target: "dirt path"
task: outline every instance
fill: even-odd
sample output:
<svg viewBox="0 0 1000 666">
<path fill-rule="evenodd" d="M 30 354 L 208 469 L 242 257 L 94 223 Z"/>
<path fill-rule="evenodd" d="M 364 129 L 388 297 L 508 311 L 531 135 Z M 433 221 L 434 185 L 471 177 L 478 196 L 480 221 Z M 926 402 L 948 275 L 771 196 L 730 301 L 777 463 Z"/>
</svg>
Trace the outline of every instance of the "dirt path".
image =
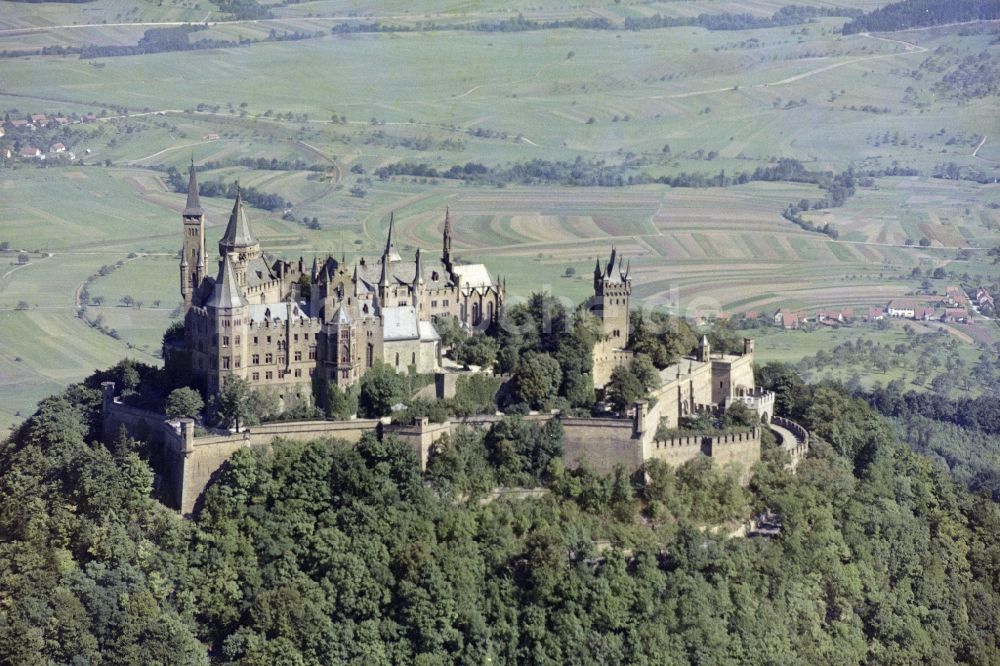
<svg viewBox="0 0 1000 666">
<path fill-rule="evenodd" d="M 41 258 L 36 261 L 18 265 L 13 268 L 9 270 L 1 276 L 0 275 L 0 280 L 5 280 L 9 276 L 16 271 L 20 270 L 29 266 L 34 266 L 50 258 L 55 255 L 52 253 L 47 253 L 47 255 Z"/>
</svg>

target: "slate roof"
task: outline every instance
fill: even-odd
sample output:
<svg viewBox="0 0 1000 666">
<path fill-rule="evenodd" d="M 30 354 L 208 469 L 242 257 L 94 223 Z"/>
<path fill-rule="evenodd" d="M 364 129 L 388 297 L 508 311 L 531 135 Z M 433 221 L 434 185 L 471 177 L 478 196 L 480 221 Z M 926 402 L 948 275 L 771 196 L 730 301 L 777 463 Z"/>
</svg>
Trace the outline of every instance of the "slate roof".
<svg viewBox="0 0 1000 666">
<path fill-rule="evenodd" d="M 383 323 L 383 340 L 388 341 L 418 339 L 420 335 L 416 310 L 413 306 L 399 306 L 395 307 L 386 307 L 382 309 Z"/>
</svg>

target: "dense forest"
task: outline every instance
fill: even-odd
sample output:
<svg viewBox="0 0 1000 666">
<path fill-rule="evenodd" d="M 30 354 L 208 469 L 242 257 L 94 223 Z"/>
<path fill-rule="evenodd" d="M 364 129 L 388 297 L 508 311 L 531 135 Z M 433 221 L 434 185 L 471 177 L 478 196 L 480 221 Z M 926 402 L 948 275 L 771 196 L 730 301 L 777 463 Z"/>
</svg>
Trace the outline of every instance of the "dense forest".
<svg viewBox="0 0 1000 666">
<path fill-rule="evenodd" d="M 635 477 L 562 468 L 559 429 L 540 432 L 511 417 L 493 433 L 458 433 L 438 446 L 425 476 L 408 446 L 370 436 L 354 447 L 332 441 L 276 443 L 272 451 L 243 449 L 208 490 L 201 513 L 186 521 L 149 498 L 157 485 L 146 444 L 121 435 L 108 445 L 95 443 L 99 394 L 87 382 L 46 400 L 0 450 L 0 664 L 393 664 L 498 663 L 577 664 L 797 663 L 812 664 L 996 663 L 1000 658 L 995 622 L 1000 612 L 1000 512 L 996 503 L 969 492 L 945 470 L 900 444 L 890 423 L 837 385 L 805 386 L 790 367 L 770 364 L 760 369 L 760 383 L 778 393 L 778 409 L 812 429 L 816 442 L 795 476 L 785 472 L 780 452 L 769 449 L 748 490 L 703 459 L 674 470 L 655 463 Z M 703 527 L 769 510 L 780 528 L 774 537 L 728 538 Z M 502 480 L 543 484 L 548 491 L 538 499 L 479 501 L 483 492 Z"/>
<path fill-rule="evenodd" d="M 843 26 L 843 34 L 850 34 L 871 31 L 897 31 L 911 28 L 983 20 L 991 20 L 1000 18 L 1000 4 L 992 0 L 951 0 L 944 2 L 937 0 L 905 0 L 883 6 L 855 18 Z"/>
</svg>

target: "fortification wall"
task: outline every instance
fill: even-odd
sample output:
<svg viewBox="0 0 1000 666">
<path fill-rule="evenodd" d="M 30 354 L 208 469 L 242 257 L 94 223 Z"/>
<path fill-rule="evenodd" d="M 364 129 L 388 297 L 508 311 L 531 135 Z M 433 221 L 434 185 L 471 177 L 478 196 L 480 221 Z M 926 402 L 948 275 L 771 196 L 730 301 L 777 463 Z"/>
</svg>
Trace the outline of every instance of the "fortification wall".
<svg viewBox="0 0 1000 666">
<path fill-rule="evenodd" d="M 793 471 L 807 454 L 809 446 L 809 434 L 807 430 L 798 423 L 786 418 L 778 416 L 774 416 L 771 422 L 775 425 L 780 427 L 792 433 L 794 439 L 791 441 L 787 441 L 782 437 L 781 447 L 790 455 L 790 467 Z"/>
<path fill-rule="evenodd" d="M 757 428 L 748 433 L 728 434 L 707 438 L 708 455 L 712 457 L 714 465 L 718 467 L 734 466 L 739 472 L 740 483 L 745 486 L 750 482 L 752 466 L 761 458 L 760 432 Z"/>
<path fill-rule="evenodd" d="M 642 444 L 640 439 L 633 438 L 634 423 L 629 419 L 565 418 L 561 421 L 564 431 L 564 459 L 567 467 L 574 468 L 585 462 L 592 469 L 603 474 L 609 473 L 619 464 L 624 466 L 627 471 L 632 472 L 642 466 Z"/>
<path fill-rule="evenodd" d="M 705 438 L 699 435 L 673 438 L 666 440 L 653 440 L 644 447 L 644 460 L 657 459 L 675 467 L 680 465 L 702 454 L 707 454 L 704 443 Z"/>
</svg>

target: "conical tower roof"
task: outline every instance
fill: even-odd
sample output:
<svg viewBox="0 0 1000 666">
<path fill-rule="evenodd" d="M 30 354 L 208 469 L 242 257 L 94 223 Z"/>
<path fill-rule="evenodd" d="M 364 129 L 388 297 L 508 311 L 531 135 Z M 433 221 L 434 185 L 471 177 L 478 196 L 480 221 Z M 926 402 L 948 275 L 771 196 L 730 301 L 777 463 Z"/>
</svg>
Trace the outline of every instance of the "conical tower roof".
<svg viewBox="0 0 1000 666">
<path fill-rule="evenodd" d="M 236 183 L 237 193 L 232 212 L 225 232 L 220 242 L 220 246 L 231 248 L 252 246 L 257 244 L 257 240 L 252 234 L 242 201 L 242 194 L 238 183 Z"/>
<path fill-rule="evenodd" d="M 212 294 L 205 306 L 220 309 L 231 309 L 246 306 L 247 302 L 243 296 L 237 283 L 235 273 L 228 255 L 225 254 L 219 275 L 215 283 Z"/>
<path fill-rule="evenodd" d="M 196 176 L 196 172 L 193 161 L 192 162 L 189 171 L 189 181 L 188 185 L 186 205 L 182 214 L 186 217 L 197 217 L 204 214 L 203 208 L 201 207 Z"/>
</svg>

